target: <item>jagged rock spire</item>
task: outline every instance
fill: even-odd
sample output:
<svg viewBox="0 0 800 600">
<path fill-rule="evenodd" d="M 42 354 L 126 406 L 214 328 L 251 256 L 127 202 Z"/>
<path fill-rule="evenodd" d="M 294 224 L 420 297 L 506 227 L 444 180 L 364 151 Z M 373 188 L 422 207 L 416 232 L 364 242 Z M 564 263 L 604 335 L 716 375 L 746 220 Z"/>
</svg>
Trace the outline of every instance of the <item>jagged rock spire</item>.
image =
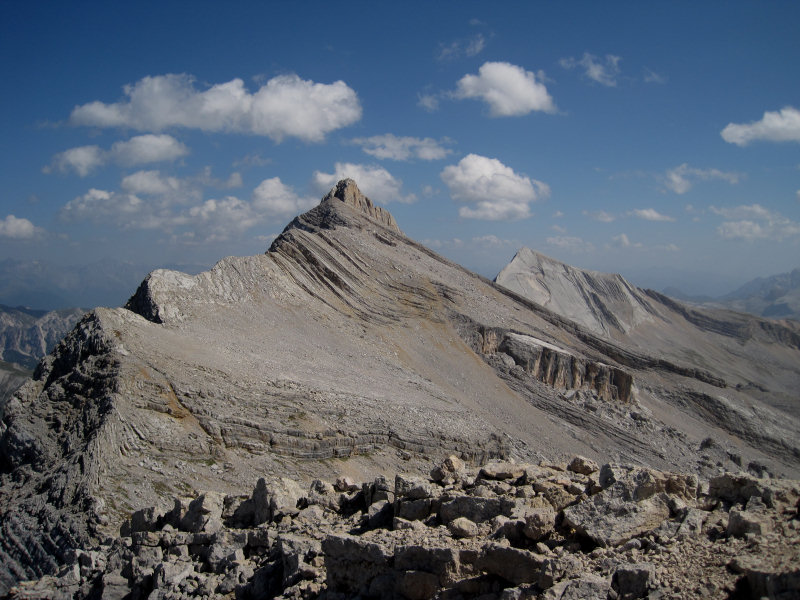
<svg viewBox="0 0 800 600">
<path fill-rule="evenodd" d="M 377 206 L 367 197 L 360 191 L 356 183 L 353 179 L 348 178 L 339 181 L 323 199 L 323 202 L 336 199 L 380 222 L 384 225 L 399 232 L 399 228 L 394 218 L 387 210 Z"/>
</svg>

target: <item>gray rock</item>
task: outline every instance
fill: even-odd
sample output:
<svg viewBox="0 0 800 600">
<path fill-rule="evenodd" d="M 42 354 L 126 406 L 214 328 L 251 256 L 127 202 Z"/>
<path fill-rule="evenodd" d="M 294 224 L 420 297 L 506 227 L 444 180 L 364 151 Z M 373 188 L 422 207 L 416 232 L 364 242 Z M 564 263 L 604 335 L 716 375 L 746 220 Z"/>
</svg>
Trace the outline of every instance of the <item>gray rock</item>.
<svg viewBox="0 0 800 600">
<path fill-rule="evenodd" d="M 545 557 L 528 551 L 498 544 L 487 544 L 482 550 L 477 562 L 477 567 L 486 572 L 500 577 L 516 585 L 537 582 L 539 578 L 539 573 Z"/>
<path fill-rule="evenodd" d="M 612 577 L 611 587 L 617 592 L 619 600 L 631 600 L 647 597 L 649 589 L 653 586 L 655 570 L 652 564 L 644 563 L 638 563 L 634 564 L 624 564 L 617 567 Z"/>
<path fill-rule="evenodd" d="M 476 523 L 481 523 L 499 515 L 510 516 L 516 505 L 513 500 L 505 498 L 489 498 L 466 496 L 459 496 L 450 501 L 442 503 L 439 513 L 442 522 L 446 524 L 459 517 L 464 517 Z"/>
<path fill-rule="evenodd" d="M 569 471 L 585 475 L 589 475 L 598 471 L 600 467 L 596 462 L 583 456 L 577 455 L 571 461 L 567 467 Z"/>
<path fill-rule="evenodd" d="M 448 529 L 453 536 L 459 538 L 474 538 L 478 533 L 478 529 L 476 524 L 472 521 L 464 517 L 460 517 L 453 520 L 448 523 Z"/>
<path fill-rule="evenodd" d="M 564 524 L 576 530 L 579 534 L 587 537 L 601 546 L 617 546 L 634 537 L 654 529 L 670 516 L 668 504 L 669 499 L 664 493 L 639 502 L 623 500 L 617 497 L 609 496 L 604 492 L 577 504 L 564 509 Z"/>
</svg>

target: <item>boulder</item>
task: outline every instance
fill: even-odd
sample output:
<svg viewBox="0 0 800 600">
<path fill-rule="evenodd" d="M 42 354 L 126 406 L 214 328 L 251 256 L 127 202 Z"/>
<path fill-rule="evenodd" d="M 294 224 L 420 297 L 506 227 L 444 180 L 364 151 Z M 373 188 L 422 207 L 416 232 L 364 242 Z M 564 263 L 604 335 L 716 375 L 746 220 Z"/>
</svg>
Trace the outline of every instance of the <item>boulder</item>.
<svg viewBox="0 0 800 600">
<path fill-rule="evenodd" d="M 478 527 L 474 522 L 464 517 L 460 517 L 451 521 L 448 525 L 448 529 L 453 536 L 457 538 L 474 538 L 478 533 Z"/>
<path fill-rule="evenodd" d="M 476 523 L 483 522 L 499 515 L 510 516 L 516 505 L 513 500 L 506 498 L 489 498 L 469 496 L 459 496 L 450 501 L 443 502 L 439 510 L 439 517 L 445 525 L 459 517 L 464 517 Z"/>
<path fill-rule="evenodd" d="M 655 570 L 653 565 L 648 563 L 638 563 L 634 564 L 624 564 L 617 567 L 612 577 L 611 587 L 618 595 L 618 600 L 631 600 L 647 597 L 650 588 L 654 583 Z"/>
<path fill-rule="evenodd" d="M 190 532 L 202 532 L 213 533 L 222 529 L 222 514 L 224 506 L 224 495 L 217 492 L 210 491 L 204 493 L 190 503 L 186 513 L 182 518 L 180 524 L 180 530 Z"/>
<path fill-rule="evenodd" d="M 498 576 L 516 585 L 524 583 L 532 583 L 538 580 L 541 566 L 545 559 L 543 556 L 532 552 L 495 543 L 490 543 L 483 548 L 476 564 L 479 569 L 487 573 Z"/>
<path fill-rule="evenodd" d="M 567 469 L 572 472 L 589 476 L 593 473 L 598 471 L 600 467 L 595 461 L 579 455 L 576 455 L 568 465 Z"/>
<path fill-rule="evenodd" d="M 522 477 L 525 473 L 525 465 L 520 465 L 509 462 L 490 462 L 483 466 L 480 471 L 480 477 L 487 479 L 500 480 L 516 480 Z"/>
<path fill-rule="evenodd" d="M 454 455 L 450 455 L 439 465 L 433 468 L 430 474 L 433 481 L 446 485 L 450 485 L 461 480 L 467 467 L 461 459 Z"/>
<path fill-rule="evenodd" d="M 533 509 L 526 514 L 524 518 L 525 524 L 523 530 L 525 536 L 534 541 L 539 541 L 547 537 L 554 530 L 556 513 L 551 509 Z"/>
<path fill-rule="evenodd" d="M 664 494 L 660 494 L 639 502 L 624 500 L 604 492 L 564 509 L 564 525 L 572 528 L 580 535 L 587 537 L 601 546 L 617 546 L 632 538 L 654 529 L 670 516 L 669 497 Z"/>
</svg>

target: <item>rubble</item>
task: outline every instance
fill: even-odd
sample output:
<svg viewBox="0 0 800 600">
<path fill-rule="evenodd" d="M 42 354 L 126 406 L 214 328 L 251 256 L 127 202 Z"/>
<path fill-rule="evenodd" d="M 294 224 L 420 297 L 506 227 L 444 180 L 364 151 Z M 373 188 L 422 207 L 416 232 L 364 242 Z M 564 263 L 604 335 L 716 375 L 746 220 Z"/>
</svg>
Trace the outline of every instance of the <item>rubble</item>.
<svg viewBox="0 0 800 600">
<path fill-rule="evenodd" d="M 341 600 L 354 597 L 395 599 L 450 598 L 632 599 L 720 597 L 734 595 L 797 598 L 800 559 L 799 482 L 731 474 L 718 477 L 706 488 L 696 477 L 619 464 L 602 465 L 598 485 L 593 485 L 593 469 L 571 469 L 569 480 L 557 466 L 504 463 L 468 466 L 452 455 L 435 467 L 429 480 L 409 475 L 383 476 L 367 483 L 313 481 L 307 490 L 288 478 L 259 479 L 250 496 L 226 496 L 208 491 L 192 499 L 178 498 L 167 514 L 150 507 L 133 512 L 117 537 L 91 549 L 75 550 L 57 575 L 17 584 L 8 596 L 15 599 L 56 598 L 292 598 Z M 330 495 L 354 493 L 346 510 Z M 564 497 L 552 494 L 555 487 L 564 490 Z M 577 456 L 570 465 L 585 461 Z"/>
</svg>

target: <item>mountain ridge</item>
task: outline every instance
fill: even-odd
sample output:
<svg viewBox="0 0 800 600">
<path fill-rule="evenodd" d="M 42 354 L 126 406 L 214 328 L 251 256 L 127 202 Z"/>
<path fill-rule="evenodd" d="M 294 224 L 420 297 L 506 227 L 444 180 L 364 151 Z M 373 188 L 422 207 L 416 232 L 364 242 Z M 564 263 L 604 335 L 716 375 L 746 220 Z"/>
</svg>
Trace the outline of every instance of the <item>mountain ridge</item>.
<svg viewBox="0 0 800 600">
<path fill-rule="evenodd" d="M 33 378 L 10 401 L 0 427 L 1 585 L 53 572 L 66 558 L 66 550 L 115 533 L 134 510 L 201 490 L 233 495 L 261 476 L 369 478 L 391 469 L 427 473 L 441 456 L 456 454 L 475 464 L 494 458 L 531 461 L 580 454 L 706 474 L 748 463 L 778 473 L 797 473 L 800 432 L 795 406 L 784 401 L 798 378 L 799 351 L 777 343 L 765 356 L 759 330 L 735 360 L 749 366 L 744 376 L 721 367 L 719 358 L 702 364 L 687 355 L 661 355 L 629 340 L 612 340 L 464 269 L 403 235 L 395 222 L 345 180 L 314 208 L 293 220 L 264 255 L 224 258 L 210 270 L 194 275 L 158 269 L 147 276 L 124 308 L 99 308 L 87 314 L 38 367 Z M 765 387 L 764 364 L 771 361 L 775 381 Z M 19 548 L 41 557 L 34 565 Z"/>
</svg>

